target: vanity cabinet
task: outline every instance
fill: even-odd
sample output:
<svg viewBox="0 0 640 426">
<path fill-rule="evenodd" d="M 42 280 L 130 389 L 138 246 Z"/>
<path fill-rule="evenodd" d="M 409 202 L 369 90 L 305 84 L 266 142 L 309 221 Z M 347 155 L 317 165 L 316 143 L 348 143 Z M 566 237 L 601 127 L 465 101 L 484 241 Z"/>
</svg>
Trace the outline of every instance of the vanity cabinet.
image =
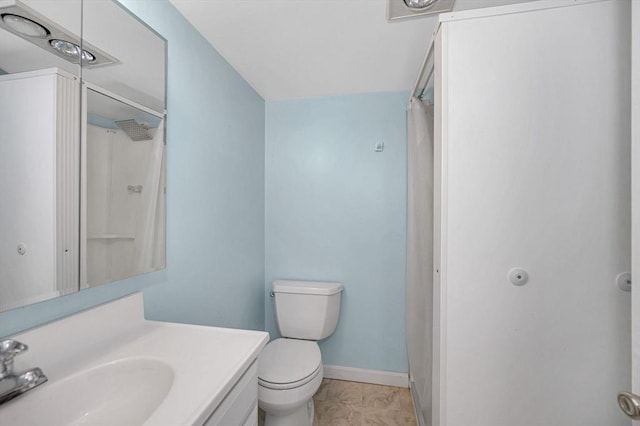
<svg viewBox="0 0 640 426">
<path fill-rule="evenodd" d="M 257 426 L 258 412 L 258 378 L 257 359 L 251 365 L 230 391 L 214 412 L 205 423 L 205 426 L 221 426 L 230 425 Z"/>
</svg>

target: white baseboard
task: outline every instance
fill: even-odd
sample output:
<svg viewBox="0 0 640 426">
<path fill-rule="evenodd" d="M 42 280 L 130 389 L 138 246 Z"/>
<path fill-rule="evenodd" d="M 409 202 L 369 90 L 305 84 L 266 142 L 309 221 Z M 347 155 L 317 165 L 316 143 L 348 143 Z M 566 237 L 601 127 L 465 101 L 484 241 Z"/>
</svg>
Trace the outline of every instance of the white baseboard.
<svg viewBox="0 0 640 426">
<path fill-rule="evenodd" d="M 344 380 L 351 381 L 407 388 L 409 387 L 408 374 L 404 373 L 391 372 L 378 370 L 372 370 L 348 367 L 329 365 L 323 365 L 324 377 L 330 379 Z"/>
</svg>

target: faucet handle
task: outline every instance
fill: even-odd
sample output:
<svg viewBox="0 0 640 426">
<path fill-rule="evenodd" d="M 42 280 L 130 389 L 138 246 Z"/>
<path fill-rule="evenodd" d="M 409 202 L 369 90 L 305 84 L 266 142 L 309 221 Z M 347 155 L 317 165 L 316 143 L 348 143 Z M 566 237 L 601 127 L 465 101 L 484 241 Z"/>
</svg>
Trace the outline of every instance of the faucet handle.
<svg viewBox="0 0 640 426">
<path fill-rule="evenodd" d="M 17 355 L 28 350 L 28 346 L 22 343 L 12 339 L 8 339 L 0 341 L 0 379 L 4 377 L 12 371 L 13 363 L 13 358 Z"/>
<path fill-rule="evenodd" d="M 0 342 L 0 360 L 4 361 L 10 359 L 19 354 L 28 350 L 28 346 L 22 343 L 12 339 L 7 339 Z"/>
</svg>

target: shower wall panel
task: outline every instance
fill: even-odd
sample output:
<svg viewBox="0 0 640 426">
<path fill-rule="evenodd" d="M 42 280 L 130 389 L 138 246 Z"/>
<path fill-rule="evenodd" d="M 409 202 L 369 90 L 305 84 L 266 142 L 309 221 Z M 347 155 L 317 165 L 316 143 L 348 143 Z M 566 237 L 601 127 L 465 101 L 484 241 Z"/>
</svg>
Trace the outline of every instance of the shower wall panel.
<svg viewBox="0 0 640 426">
<path fill-rule="evenodd" d="M 140 191 L 144 191 L 143 185 L 148 167 L 151 145 L 151 141 L 142 141 L 134 142 L 120 130 L 103 128 L 89 124 L 87 128 L 87 160 L 89 173 L 87 181 L 88 188 L 87 207 L 88 222 L 87 265 L 87 284 L 93 286 L 125 278 L 136 274 L 134 248 L 136 233 L 136 218 L 140 203 L 141 192 L 133 191 L 131 187 L 140 186 Z"/>
</svg>

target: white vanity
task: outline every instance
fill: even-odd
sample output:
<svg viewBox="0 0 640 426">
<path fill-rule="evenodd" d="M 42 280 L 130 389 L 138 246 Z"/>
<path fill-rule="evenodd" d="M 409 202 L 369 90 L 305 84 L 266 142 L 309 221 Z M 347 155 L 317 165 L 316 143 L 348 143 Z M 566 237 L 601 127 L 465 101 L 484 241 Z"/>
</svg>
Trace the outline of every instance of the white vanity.
<svg viewBox="0 0 640 426">
<path fill-rule="evenodd" d="M 144 320 L 142 293 L 135 294 L 10 337 L 29 346 L 29 350 L 14 358 L 16 372 L 39 366 L 48 378 L 47 382 L 0 406 L 0 425 L 90 425 L 133 424 L 156 425 L 257 425 L 257 356 L 268 341 L 268 333 L 262 332 L 170 323 Z"/>
</svg>

